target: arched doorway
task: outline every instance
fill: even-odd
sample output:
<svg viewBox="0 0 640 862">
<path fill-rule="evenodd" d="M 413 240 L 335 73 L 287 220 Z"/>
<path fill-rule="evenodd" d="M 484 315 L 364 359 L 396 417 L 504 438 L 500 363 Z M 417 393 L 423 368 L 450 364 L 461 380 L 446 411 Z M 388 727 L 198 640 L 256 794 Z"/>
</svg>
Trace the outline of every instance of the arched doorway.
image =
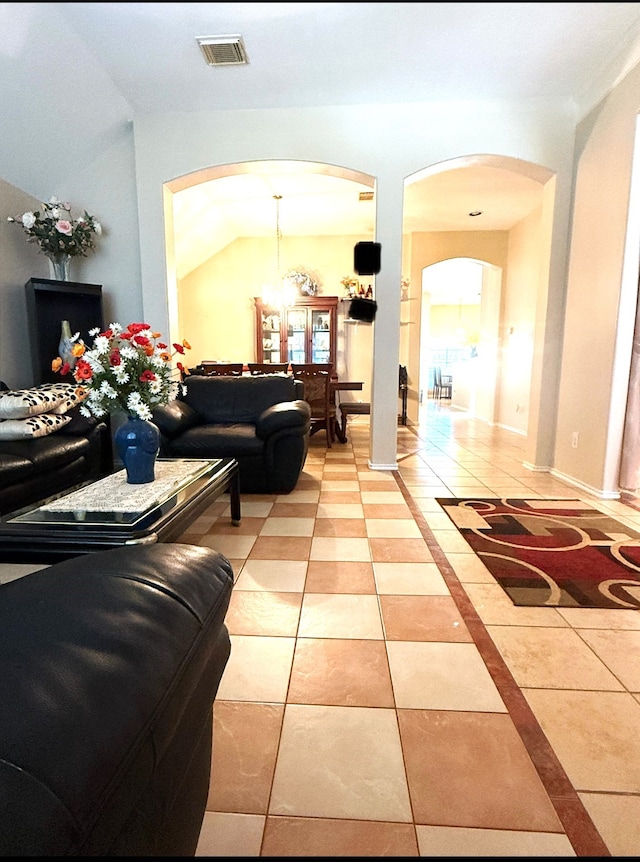
<svg viewBox="0 0 640 862">
<path fill-rule="evenodd" d="M 421 291 L 423 270 L 435 263 L 456 258 L 470 258 L 489 265 L 488 277 L 499 280 L 499 325 L 493 329 L 498 341 L 496 349 L 496 384 L 493 396 L 481 409 L 489 422 L 492 415 L 497 424 L 525 429 L 533 454 L 530 462 L 535 463 L 539 429 L 544 422 L 541 409 L 542 367 L 547 358 L 544 350 L 554 196 L 553 173 L 546 168 L 513 158 L 491 155 L 477 155 L 450 160 L 418 172 L 405 180 L 405 203 L 417 196 L 429 211 L 429 231 L 417 231 L 404 219 L 403 271 L 410 274 L 410 303 L 408 318 L 411 323 L 401 344 L 401 362 L 409 368 L 409 422 L 418 422 L 419 394 L 427 389 L 420 370 L 422 315 Z M 526 344 L 530 359 L 528 369 L 522 364 L 515 382 L 505 372 L 505 354 L 519 339 L 521 349 Z"/>
<path fill-rule="evenodd" d="M 272 160 L 215 166 L 197 171 L 165 184 L 165 215 L 170 317 L 173 324 L 189 321 L 183 328 L 193 346 L 195 358 L 254 361 L 255 323 L 253 300 L 265 282 L 274 279 L 278 245 L 278 262 L 283 272 L 292 269 L 309 272 L 320 285 L 320 294 L 343 296 L 345 289 L 341 279 L 353 273 L 353 247 L 356 241 L 373 238 L 375 206 L 373 198 L 374 178 L 361 172 L 338 166 L 302 161 Z M 338 341 L 338 373 L 350 374 L 349 342 L 341 326 Z M 279 197 L 277 224 L 273 201 Z"/>
</svg>

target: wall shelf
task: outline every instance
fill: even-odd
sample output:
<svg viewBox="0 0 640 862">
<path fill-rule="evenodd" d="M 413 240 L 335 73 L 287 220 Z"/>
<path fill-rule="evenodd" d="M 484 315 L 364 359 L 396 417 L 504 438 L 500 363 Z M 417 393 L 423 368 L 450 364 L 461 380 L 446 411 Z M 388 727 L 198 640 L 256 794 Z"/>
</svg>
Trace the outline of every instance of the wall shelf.
<svg viewBox="0 0 640 862">
<path fill-rule="evenodd" d="M 69 320 L 72 333 L 79 332 L 81 340 L 90 345 L 89 330 L 96 328 L 103 329 L 102 285 L 38 278 L 32 278 L 25 284 L 33 376 L 35 385 L 50 382 L 61 382 L 60 376 L 52 371 L 51 362 L 58 354 L 62 320 Z"/>
</svg>

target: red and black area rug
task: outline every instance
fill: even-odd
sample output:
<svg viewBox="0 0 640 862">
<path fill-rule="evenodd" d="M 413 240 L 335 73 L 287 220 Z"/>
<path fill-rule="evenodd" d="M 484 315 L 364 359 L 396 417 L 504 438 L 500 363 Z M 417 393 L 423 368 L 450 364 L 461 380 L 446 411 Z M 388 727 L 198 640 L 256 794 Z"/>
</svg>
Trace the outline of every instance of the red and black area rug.
<svg viewBox="0 0 640 862">
<path fill-rule="evenodd" d="M 473 550 L 517 606 L 537 606 L 640 609 L 640 534 L 579 500 L 545 499 L 511 499 L 438 498 L 438 502 Z"/>
</svg>

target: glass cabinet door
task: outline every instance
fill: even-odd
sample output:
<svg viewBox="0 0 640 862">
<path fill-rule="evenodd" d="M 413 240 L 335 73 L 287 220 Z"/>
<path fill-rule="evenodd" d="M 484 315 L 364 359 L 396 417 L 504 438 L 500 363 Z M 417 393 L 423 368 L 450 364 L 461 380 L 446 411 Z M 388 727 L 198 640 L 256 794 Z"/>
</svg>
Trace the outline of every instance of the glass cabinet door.
<svg viewBox="0 0 640 862">
<path fill-rule="evenodd" d="M 261 313 L 263 358 L 261 361 L 268 363 L 277 363 L 281 362 L 281 311 L 270 308 L 263 308 Z"/>
<path fill-rule="evenodd" d="M 294 306 L 278 308 L 264 303 L 260 297 L 254 297 L 256 311 L 255 324 L 255 354 L 257 362 L 266 363 L 323 364 L 336 363 L 337 315 L 338 297 L 315 297 L 298 297 Z"/>
<path fill-rule="evenodd" d="M 310 361 L 307 357 L 307 313 L 306 309 L 290 308 L 286 310 L 287 327 L 288 361 L 292 363 L 306 363 Z"/>
<path fill-rule="evenodd" d="M 311 357 L 310 361 L 313 363 L 329 363 L 331 354 L 330 331 L 330 312 L 327 310 L 321 310 L 311 309 Z"/>
</svg>

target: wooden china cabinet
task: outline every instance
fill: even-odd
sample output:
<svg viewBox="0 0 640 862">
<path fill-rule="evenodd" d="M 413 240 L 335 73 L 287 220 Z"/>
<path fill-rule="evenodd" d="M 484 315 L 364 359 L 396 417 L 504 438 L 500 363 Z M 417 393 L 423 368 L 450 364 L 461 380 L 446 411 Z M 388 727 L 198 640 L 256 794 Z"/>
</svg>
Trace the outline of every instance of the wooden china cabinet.
<svg viewBox="0 0 640 862">
<path fill-rule="evenodd" d="M 256 362 L 267 363 L 331 363 L 336 365 L 337 311 L 339 298 L 334 296 L 301 296 L 296 299 L 295 306 L 275 308 L 264 304 L 259 297 L 254 298 L 256 314 Z"/>
</svg>

